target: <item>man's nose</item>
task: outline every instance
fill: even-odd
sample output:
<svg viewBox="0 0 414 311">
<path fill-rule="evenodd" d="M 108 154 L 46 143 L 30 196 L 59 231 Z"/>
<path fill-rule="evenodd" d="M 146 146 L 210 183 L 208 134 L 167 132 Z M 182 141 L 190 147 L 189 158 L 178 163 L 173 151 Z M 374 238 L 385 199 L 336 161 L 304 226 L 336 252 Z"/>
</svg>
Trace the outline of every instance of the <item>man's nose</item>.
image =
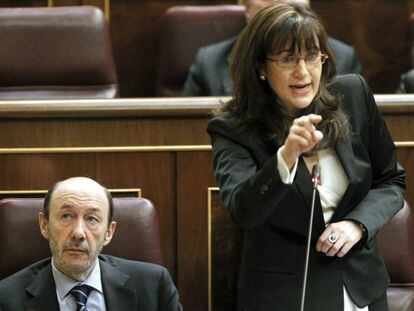
<svg viewBox="0 0 414 311">
<path fill-rule="evenodd" d="M 85 224 L 83 220 L 78 220 L 74 223 L 71 235 L 71 238 L 75 240 L 84 240 L 85 238 Z"/>
</svg>

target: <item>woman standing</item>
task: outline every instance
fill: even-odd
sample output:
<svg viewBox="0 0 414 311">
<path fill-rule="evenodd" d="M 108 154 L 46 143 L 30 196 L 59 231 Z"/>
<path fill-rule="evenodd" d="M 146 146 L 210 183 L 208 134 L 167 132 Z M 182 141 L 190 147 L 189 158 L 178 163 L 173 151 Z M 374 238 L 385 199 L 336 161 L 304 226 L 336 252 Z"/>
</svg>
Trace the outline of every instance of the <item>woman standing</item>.
<svg viewBox="0 0 414 311">
<path fill-rule="evenodd" d="M 233 99 L 222 105 L 216 117 L 209 122 L 208 129 L 213 147 L 215 173 L 223 200 L 234 221 L 245 229 L 245 239 L 241 272 L 240 310 L 258 311 L 263 310 L 299 310 L 312 191 L 310 171 L 317 162 L 321 168 L 321 183 L 318 188 L 312 235 L 305 310 L 323 311 L 350 310 L 387 310 L 386 290 L 389 280 L 386 269 L 378 251 L 376 236 L 379 230 L 403 206 L 404 170 L 397 165 L 395 147 L 370 90 L 364 79 L 357 75 L 336 76 L 335 61 L 327 44 L 327 35 L 319 20 L 309 8 L 300 3 L 287 1 L 267 8 L 259 12 L 241 34 L 231 56 L 230 69 L 234 86 Z"/>
</svg>

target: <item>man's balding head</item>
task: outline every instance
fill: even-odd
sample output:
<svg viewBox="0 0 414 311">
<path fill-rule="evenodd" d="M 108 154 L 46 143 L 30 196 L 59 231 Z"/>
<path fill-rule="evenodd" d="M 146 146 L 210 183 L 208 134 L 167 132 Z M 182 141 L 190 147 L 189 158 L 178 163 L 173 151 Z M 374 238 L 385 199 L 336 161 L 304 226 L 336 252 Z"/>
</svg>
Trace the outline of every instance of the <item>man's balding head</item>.
<svg viewBox="0 0 414 311">
<path fill-rule="evenodd" d="M 66 189 L 68 187 L 74 191 L 82 191 L 84 192 L 91 191 L 99 193 L 100 192 L 104 194 L 107 200 L 108 204 L 108 223 L 112 222 L 113 216 L 113 200 L 111 195 L 107 189 L 94 180 L 86 177 L 72 177 L 65 180 L 56 182 L 48 191 L 45 197 L 43 211 L 47 219 L 49 216 L 50 210 L 50 206 L 52 199 L 54 193 L 62 186 Z"/>
<path fill-rule="evenodd" d="M 271 5 L 283 2 L 293 2 L 304 3 L 302 4 L 309 6 L 311 1 L 307 0 L 244 0 L 244 4 L 246 7 L 246 12 L 245 14 L 247 23 L 249 23 L 254 16 L 258 12 L 262 9 Z"/>
</svg>

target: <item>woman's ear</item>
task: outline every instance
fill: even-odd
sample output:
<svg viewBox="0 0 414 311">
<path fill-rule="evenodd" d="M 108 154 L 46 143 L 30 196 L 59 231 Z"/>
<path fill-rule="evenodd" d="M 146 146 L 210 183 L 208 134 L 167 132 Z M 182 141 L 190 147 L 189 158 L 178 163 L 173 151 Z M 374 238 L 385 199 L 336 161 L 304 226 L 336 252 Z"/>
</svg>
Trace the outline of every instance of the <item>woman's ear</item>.
<svg viewBox="0 0 414 311">
<path fill-rule="evenodd" d="M 266 73 L 263 69 L 259 69 L 259 78 L 261 81 L 265 81 L 266 79 Z"/>
<path fill-rule="evenodd" d="M 258 76 L 261 81 L 265 81 L 267 76 L 266 69 L 266 68 L 265 64 L 257 64 L 256 67 L 256 71 L 258 72 Z"/>
</svg>

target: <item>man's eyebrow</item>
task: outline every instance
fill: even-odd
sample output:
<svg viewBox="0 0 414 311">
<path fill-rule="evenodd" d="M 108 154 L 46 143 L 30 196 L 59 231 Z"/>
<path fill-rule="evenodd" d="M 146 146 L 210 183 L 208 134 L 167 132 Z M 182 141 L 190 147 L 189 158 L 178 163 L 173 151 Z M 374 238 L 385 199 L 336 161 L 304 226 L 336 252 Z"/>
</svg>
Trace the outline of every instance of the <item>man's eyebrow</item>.
<svg viewBox="0 0 414 311">
<path fill-rule="evenodd" d="M 85 209 L 89 212 L 97 212 L 102 213 L 102 209 L 95 207 L 88 207 Z"/>
<path fill-rule="evenodd" d="M 102 213 L 102 209 L 98 208 L 99 207 L 90 206 L 85 209 L 89 212 L 98 212 Z M 65 203 L 67 204 L 62 205 L 60 208 L 60 210 L 71 209 L 73 209 L 75 206 L 71 204 Z"/>
<path fill-rule="evenodd" d="M 61 211 L 63 209 L 70 209 L 74 207 L 72 204 L 69 204 L 67 203 L 60 206 Z"/>
</svg>

